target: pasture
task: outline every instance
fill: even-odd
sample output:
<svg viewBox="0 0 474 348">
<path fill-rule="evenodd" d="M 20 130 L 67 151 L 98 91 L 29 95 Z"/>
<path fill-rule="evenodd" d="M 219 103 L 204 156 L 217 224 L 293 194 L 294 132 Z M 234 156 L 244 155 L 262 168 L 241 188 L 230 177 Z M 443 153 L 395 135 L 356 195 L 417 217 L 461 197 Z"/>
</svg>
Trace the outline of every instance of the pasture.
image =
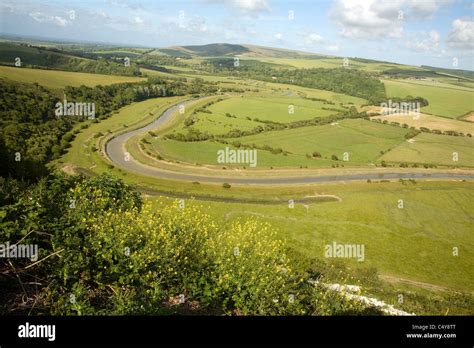
<svg viewBox="0 0 474 348">
<path fill-rule="evenodd" d="M 462 132 L 465 134 L 469 133 L 474 135 L 474 124 L 471 122 L 460 121 L 431 115 L 422 113 L 421 112 L 418 118 L 412 116 L 402 115 L 398 115 L 376 116 L 371 118 L 375 119 L 386 120 L 389 122 L 398 122 L 401 124 L 407 124 L 408 126 L 418 128 L 423 127 L 427 128 L 431 130 L 450 131 Z"/>
<path fill-rule="evenodd" d="M 460 117 L 473 110 L 474 110 L 474 90 L 466 90 L 465 87 L 460 88 L 456 87 L 449 88 L 437 86 L 437 83 L 427 84 L 427 82 L 423 83 L 414 83 L 410 81 L 392 80 L 383 80 L 386 88 L 387 97 L 398 97 L 402 98 L 408 96 L 419 96 L 425 98 L 429 101 L 429 105 L 420 109 L 425 113 L 456 119 Z"/>
<path fill-rule="evenodd" d="M 244 97 L 230 98 L 215 104 L 209 107 L 209 111 L 222 116 L 228 113 L 236 116 L 241 119 L 251 118 L 253 121 L 256 117 L 261 120 L 274 122 L 285 123 L 296 121 L 329 116 L 338 112 L 344 110 L 340 105 L 325 104 L 324 102 L 307 100 L 296 97 L 262 98 Z M 337 110 L 324 110 L 329 108 Z"/>
<path fill-rule="evenodd" d="M 363 262 L 359 262 L 354 259 L 337 259 L 352 268 L 362 268 L 375 267 L 380 275 L 386 275 L 405 280 L 412 280 L 459 290 L 472 291 L 474 287 L 474 238 L 472 234 L 472 219 L 474 219 L 474 207 L 470 203 L 474 198 L 474 183 L 454 182 L 411 182 L 332 184 L 315 185 L 306 188 L 307 195 L 335 195 L 340 201 L 317 203 L 297 203 L 292 210 L 287 204 L 273 205 L 244 204 L 236 203 L 187 201 L 187 204 L 197 204 L 208 207 L 205 211 L 224 225 L 240 219 L 252 218 L 271 223 L 280 237 L 286 240 L 289 246 L 305 256 L 324 259 L 324 244 L 334 242 L 352 244 L 361 244 L 365 246 L 365 258 Z M 459 256 L 453 256 L 453 247 L 459 247 Z M 399 199 L 405 203 L 401 210 L 398 206 Z M 148 198 L 153 201 L 160 198 Z"/>
<path fill-rule="evenodd" d="M 138 82 L 146 80 L 145 78 L 125 76 L 108 75 L 74 72 L 61 71 L 24 68 L 0 66 L 0 75 L 5 78 L 15 81 L 25 83 L 37 83 L 45 87 L 53 89 L 62 89 L 68 86 L 78 87 L 82 85 L 93 87 L 99 85 L 108 85 L 117 83 L 134 82 Z"/>
<path fill-rule="evenodd" d="M 459 137 L 426 133 L 422 133 L 413 138 L 413 143 L 406 141 L 382 156 L 381 159 L 389 162 L 406 163 L 439 164 L 449 166 L 457 166 L 474 167 L 474 139 L 469 137 Z M 458 154 L 457 161 L 453 160 L 454 153 Z"/>
<path fill-rule="evenodd" d="M 366 120 L 359 119 L 353 120 L 347 119 L 332 125 L 316 126 L 292 129 L 280 131 L 273 131 L 262 134 L 249 136 L 237 139 L 245 144 L 268 145 L 272 147 L 280 147 L 284 150 L 297 155 L 302 155 L 311 154 L 316 150 L 325 158 L 330 159 L 332 155 L 336 155 L 341 161 L 345 152 L 349 154 L 349 162 L 363 163 L 368 164 L 375 163 L 380 155 L 380 151 L 387 151 L 404 141 L 404 136 L 407 131 L 406 129 L 374 123 Z"/>
</svg>

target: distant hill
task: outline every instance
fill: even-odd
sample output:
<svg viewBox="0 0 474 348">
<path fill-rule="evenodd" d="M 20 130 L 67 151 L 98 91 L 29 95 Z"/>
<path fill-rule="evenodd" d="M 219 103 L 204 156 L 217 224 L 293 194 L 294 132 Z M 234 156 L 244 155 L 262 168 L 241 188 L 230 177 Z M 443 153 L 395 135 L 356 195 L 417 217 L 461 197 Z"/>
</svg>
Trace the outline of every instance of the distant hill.
<svg viewBox="0 0 474 348">
<path fill-rule="evenodd" d="M 6 65 L 14 65 L 16 58 L 20 58 L 23 65 L 33 65 L 45 67 L 51 67 L 65 65 L 69 64 L 71 59 L 79 59 L 83 60 L 85 58 L 74 57 L 54 49 L 35 46 L 28 44 L 21 44 L 2 42 L 0 45 L 0 62 Z"/>
<path fill-rule="evenodd" d="M 424 68 L 428 70 L 436 71 L 436 73 L 453 77 L 456 77 L 469 80 L 474 80 L 474 71 L 455 69 L 438 68 L 436 67 L 426 66 L 422 65 L 422 68 Z"/>
<path fill-rule="evenodd" d="M 264 47 L 262 46 L 242 44 L 215 43 L 215 44 L 180 46 L 175 46 L 159 50 L 165 54 L 178 57 L 187 56 L 213 57 L 234 56 L 257 57 L 280 58 L 319 58 L 324 56 L 311 53 L 285 49 Z"/>
<path fill-rule="evenodd" d="M 238 45 L 221 43 L 217 43 L 218 44 L 196 45 L 186 46 L 182 46 L 176 47 L 176 50 L 180 48 L 185 51 L 195 55 L 202 56 L 227 56 L 232 55 L 230 56 L 240 55 L 251 51 L 248 48 L 242 45 Z"/>
<path fill-rule="evenodd" d="M 77 72 L 96 73 L 101 74 L 131 76 L 139 76 L 140 72 L 138 68 L 135 64 L 131 64 L 128 68 L 119 62 L 112 61 L 104 59 L 90 59 L 74 55 L 70 52 L 63 51 L 56 48 L 34 46 L 30 44 L 19 43 L 0 42 L 0 65 L 14 66 L 15 62 L 18 57 L 21 61 L 21 67 L 27 67 L 42 68 Z"/>
</svg>

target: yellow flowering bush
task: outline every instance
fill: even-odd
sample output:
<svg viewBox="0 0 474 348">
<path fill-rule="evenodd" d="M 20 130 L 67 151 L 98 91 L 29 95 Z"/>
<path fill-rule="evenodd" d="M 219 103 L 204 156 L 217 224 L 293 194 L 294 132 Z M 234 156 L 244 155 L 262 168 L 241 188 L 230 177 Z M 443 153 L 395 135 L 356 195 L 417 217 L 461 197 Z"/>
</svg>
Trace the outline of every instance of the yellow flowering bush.
<svg viewBox="0 0 474 348">
<path fill-rule="evenodd" d="M 182 305 L 189 304 L 200 313 L 217 313 L 235 315 L 325 315 L 356 312 L 361 309 L 359 305 L 332 291 L 309 284 L 307 274 L 294 266 L 285 252 L 285 246 L 271 226 L 253 219 L 235 221 L 231 226 L 223 227 L 217 224 L 196 204 L 187 204 L 185 208 L 178 202 L 162 203 L 157 207 L 142 203 L 139 194 L 119 180 L 105 176 L 93 178 L 60 178 L 48 183 L 48 190 L 35 193 L 36 201 L 25 201 L 29 209 L 35 212 L 33 220 L 36 224 L 44 226 L 43 215 L 51 222 L 47 227 L 52 232 L 50 253 L 57 253 L 59 257 L 49 259 L 42 266 L 42 274 L 48 281 L 48 286 L 44 288 L 41 301 L 51 314 L 172 314 Z"/>
</svg>

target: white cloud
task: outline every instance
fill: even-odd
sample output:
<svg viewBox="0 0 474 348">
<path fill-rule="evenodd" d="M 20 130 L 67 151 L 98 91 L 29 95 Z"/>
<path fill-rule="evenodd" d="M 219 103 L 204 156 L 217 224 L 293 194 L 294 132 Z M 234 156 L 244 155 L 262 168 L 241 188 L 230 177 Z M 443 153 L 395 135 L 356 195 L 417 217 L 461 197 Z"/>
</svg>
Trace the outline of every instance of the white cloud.
<svg viewBox="0 0 474 348">
<path fill-rule="evenodd" d="M 406 21 L 425 19 L 434 15 L 442 6 L 446 6 L 451 4 L 454 0 L 349 0 L 337 0 L 330 12 L 330 16 L 339 26 L 341 35 L 348 38 L 360 38 L 367 39 L 372 38 L 376 39 L 383 38 L 401 38 L 404 34 L 404 25 Z"/>
<path fill-rule="evenodd" d="M 32 12 L 28 14 L 31 17 L 36 21 L 40 23 L 51 23 L 59 26 L 64 27 L 71 23 L 71 22 L 64 18 L 59 16 L 54 16 L 48 15 L 44 13 L 38 12 Z"/>
<path fill-rule="evenodd" d="M 270 6 L 267 0 L 202 0 L 203 2 L 213 4 L 211 3 L 227 5 L 236 10 L 240 13 L 246 15 L 250 15 L 254 16 L 260 13 L 265 12 L 270 12 L 271 10 Z"/>
<path fill-rule="evenodd" d="M 136 1 L 118 0 L 106 0 L 106 3 L 123 8 L 130 10 L 136 11 L 139 10 L 145 10 L 142 4 Z"/>
<path fill-rule="evenodd" d="M 406 43 L 406 47 L 409 49 L 420 52 L 427 52 L 440 53 L 441 51 L 439 46 L 440 40 L 440 35 L 436 30 L 432 30 L 428 32 L 419 32 L 410 36 Z"/>
<path fill-rule="evenodd" d="M 193 16 L 188 19 L 186 16 L 186 18 L 179 21 L 179 28 L 187 32 L 203 33 L 208 31 L 208 29 L 205 18 L 201 16 Z"/>
<path fill-rule="evenodd" d="M 337 45 L 328 45 L 330 46 L 326 46 L 325 49 L 326 51 L 335 52 L 339 51 L 339 46 Z"/>
<path fill-rule="evenodd" d="M 137 17 L 134 18 L 134 23 L 138 25 L 142 25 L 144 22 L 145 21 L 141 18 L 137 16 Z"/>
<path fill-rule="evenodd" d="M 282 40 L 282 36 L 283 37 L 281 33 L 278 33 L 274 35 L 274 38 L 278 40 Z"/>
<path fill-rule="evenodd" d="M 452 23 L 451 31 L 448 36 L 447 41 L 448 46 L 452 48 L 470 50 L 474 49 L 474 22 L 470 19 L 455 19 Z"/>
<path fill-rule="evenodd" d="M 267 1 L 265 0 L 230 0 L 233 5 L 233 6 L 245 12 L 266 12 L 270 11 L 270 7 Z"/>
<path fill-rule="evenodd" d="M 377 2 L 374 0 L 338 0 L 331 11 L 330 16 L 341 28 L 340 34 L 345 37 L 350 38 L 373 38 L 388 37 L 397 38 L 402 36 L 403 32 L 403 23 L 399 18 L 399 11 L 402 1 L 398 0 L 391 2 Z"/>
<path fill-rule="evenodd" d="M 420 18 L 428 18 L 435 14 L 442 6 L 446 6 L 452 4 L 454 0 L 411 0 L 406 2 L 408 6 L 409 6 L 414 16 Z"/>
<path fill-rule="evenodd" d="M 306 38 L 306 40 L 310 43 L 314 44 L 319 43 L 323 41 L 323 37 L 318 34 L 314 33 L 310 33 Z"/>
</svg>

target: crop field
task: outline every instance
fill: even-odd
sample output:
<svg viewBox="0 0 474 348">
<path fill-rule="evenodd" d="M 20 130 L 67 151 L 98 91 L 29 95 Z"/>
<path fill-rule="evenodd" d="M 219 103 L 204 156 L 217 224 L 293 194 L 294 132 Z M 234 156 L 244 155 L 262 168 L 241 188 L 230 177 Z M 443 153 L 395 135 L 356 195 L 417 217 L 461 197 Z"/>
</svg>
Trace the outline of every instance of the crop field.
<svg viewBox="0 0 474 348">
<path fill-rule="evenodd" d="M 300 59 L 276 58 L 265 58 L 263 59 L 258 59 L 264 62 L 282 65 L 285 65 L 300 69 L 303 68 L 307 69 L 314 68 L 339 68 L 343 66 L 343 58 L 329 58 L 307 59 L 302 58 Z M 348 58 L 348 68 L 358 69 L 366 71 L 379 72 L 390 69 L 413 69 L 413 67 L 387 63 L 365 63 Z"/>
<path fill-rule="evenodd" d="M 0 66 L 0 75 L 10 80 L 26 83 L 37 83 L 45 87 L 55 89 L 62 89 L 67 86 L 72 86 L 77 87 L 83 85 L 90 87 L 93 87 L 99 85 L 108 85 L 117 83 L 134 82 L 144 81 L 146 78 L 122 76 L 105 75 L 86 73 L 35 69 Z"/>
<path fill-rule="evenodd" d="M 410 115 L 398 115 L 376 116 L 371 118 L 385 120 L 389 122 L 397 122 L 401 124 L 406 124 L 410 126 L 419 129 L 423 127 L 427 128 L 431 130 L 450 131 L 462 132 L 466 134 L 469 133 L 474 136 L 474 124 L 468 122 L 445 118 L 422 113 L 420 113 L 417 118 Z"/>
<path fill-rule="evenodd" d="M 412 84 L 433 87 L 445 88 L 456 89 L 460 90 L 467 91 L 474 93 L 474 85 L 472 85 L 472 82 L 464 80 L 455 79 L 451 77 L 442 77 L 438 78 L 414 80 L 404 81 Z"/>
<path fill-rule="evenodd" d="M 383 80 L 385 85 L 388 97 L 393 97 L 420 96 L 429 100 L 429 105 L 422 108 L 422 112 L 450 118 L 458 118 L 471 111 L 474 110 L 474 91 L 457 88 L 449 88 L 439 87 L 435 84 L 431 85 L 403 81 Z"/>
<path fill-rule="evenodd" d="M 336 103 L 349 104 L 359 106 L 367 103 L 367 101 L 361 98 L 356 97 L 345 94 L 337 93 L 330 91 L 318 89 L 302 87 L 294 85 L 290 85 L 279 83 L 269 83 L 263 82 L 261 86 L 274 88 L 278 88 L 287 92 L 292 91 L 297 94 L 301 93 L 303 95 L 308 98 L 315 98 L 324 99 Z M 257 86 L 261 84 L 258 82 Z"/>
</svg>

